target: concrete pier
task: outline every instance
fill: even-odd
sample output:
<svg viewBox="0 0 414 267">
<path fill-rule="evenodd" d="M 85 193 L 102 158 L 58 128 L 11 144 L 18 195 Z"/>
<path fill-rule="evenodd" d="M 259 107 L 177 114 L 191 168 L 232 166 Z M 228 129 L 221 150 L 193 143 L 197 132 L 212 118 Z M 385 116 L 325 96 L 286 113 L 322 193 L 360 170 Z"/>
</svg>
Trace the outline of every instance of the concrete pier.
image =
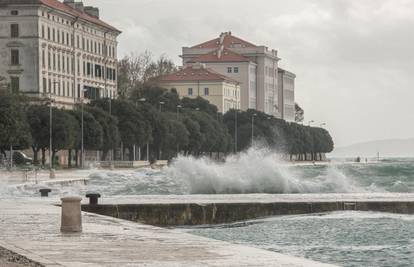
<svg viewBox="0 0 414 267">
<path fill-rule="evenodd" d="M 259 194 L 239 195 L 192 195 L 170 196 L 136 196 L 113 198 L 103 198 L 100 205 L 82 205 L 82 210 L 103 215 L 154 225 L 165 226 L 219 224 L 255 219 L 278 215 L 305 214 L 349 210 L 387 212 L 391 213 L 414 214 L 414 194 L 384 194 L 318 194 L 274 195 Z"/>
<path fill-rule="evenodd" d="M 60 232 L 60 207 L 53 205 L 59 203 L 58 199 L 53 200 L 36 198 L 37 199 L 0 199 L 0 251 L 6 251 L 5 255 L 12 254 L 15 260 L 26 263 L 30 260 L 30 266 L 42 266 L 55 267 L 59 266 L 78 267 L 89 266 L 189 266 L 193 267 L 224 266 L 262 266 L 299 267 L 334 266 L 264 250 L 243 246 L 192 235 L 176 230 L 171 230 L 89 213 L 83 213 L 83 233 L 68 235 Z"/>
</svg>

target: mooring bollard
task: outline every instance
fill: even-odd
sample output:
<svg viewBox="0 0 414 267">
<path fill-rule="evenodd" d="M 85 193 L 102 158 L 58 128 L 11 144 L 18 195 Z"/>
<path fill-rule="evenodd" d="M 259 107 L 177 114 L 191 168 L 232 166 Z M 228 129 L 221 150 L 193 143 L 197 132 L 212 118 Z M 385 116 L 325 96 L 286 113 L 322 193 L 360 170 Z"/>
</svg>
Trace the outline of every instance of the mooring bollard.
<svg viewBox="0 0 414 267">
<path fill-rule="evenodd" d="M 67 232 L 65 233 L 76 232 L 82 232 L 82 228 L 81 207 L 81 202 L 82 198 L 80 197 L 63 197 L 65 198 L 61 198 L 62 203 L 61 226 L 61 232 Z"/>
<path fill-rule="evenodd" d="M 41 193 L 41 197 L 48 197 L 49 195 L 49 194 L 52 190 L 48 188 L 43 188 L 38 191 Z"/>
<path fill-rule="evenodd" d="M 88 193 L 87 192 L 86 197 L 89 198 L 89 205 L 97 205 L 98 203 L 98 198 L 99 198 L 102 196 L 98 193 Z"/>
</svg>

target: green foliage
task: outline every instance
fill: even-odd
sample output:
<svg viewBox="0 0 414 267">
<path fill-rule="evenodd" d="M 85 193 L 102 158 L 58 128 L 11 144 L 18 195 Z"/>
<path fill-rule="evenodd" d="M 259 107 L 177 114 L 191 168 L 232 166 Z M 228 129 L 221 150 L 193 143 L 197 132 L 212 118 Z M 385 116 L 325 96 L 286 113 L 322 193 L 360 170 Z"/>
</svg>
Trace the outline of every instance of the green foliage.
<svg viewBox="0 0 414 267">
<path fill-rule="evenodd" d="M 30 127 L 27 120 L 25 109 L 25 99 L 20 97 L 19 95 L 13 94 L 5 90 L 0 90 L 0 147 L 2 151 L 9 148 L 11 145 L 15 148 L 22 149 L 29 147 L 31 143 Z"/>
</svg>

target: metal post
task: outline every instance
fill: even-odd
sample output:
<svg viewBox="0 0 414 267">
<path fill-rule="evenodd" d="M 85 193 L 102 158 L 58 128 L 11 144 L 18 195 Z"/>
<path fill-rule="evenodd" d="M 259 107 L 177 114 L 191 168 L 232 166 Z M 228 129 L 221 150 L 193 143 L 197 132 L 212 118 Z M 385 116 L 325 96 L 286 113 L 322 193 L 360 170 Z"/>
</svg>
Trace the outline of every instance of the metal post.
<svg viewBox="0 0 414 267">
<path fill-rule="evenodd" d="M 237 118 L 238 120 L 238 111 L 236 108 L 235 113 L 235 131 L 234 135 L 236 136 L 234 136 L 235 142 L 235 153 L 239 152 L 238 151 L 238 147 L 236 146 L 238 146 L 237 142 L 238 144 L 238 139 L 237 134 L 238 136 L 238 123 Z"/>
<path fill-rule="evenodd" d="M 82 97 L 81 102 L 82 100 L 81 107 L 81 167 L 83 170 L 84 166 L 84 159 L 85 161 L 84 152 L 84 102 Z"/>
<path fill-rule="evenodd" d="M 53 120 L 52 115 L 53 117 L 52 110 L 52 104 L 51 93 L 50 96 L 49 94 L 50 98 L 49 100 L 50 102 L 49 105 L 49 116 L 50 122 L 49 120 L 50 125 L 49 134 L 50 135 L 49 142 L 49 162 L 50 160 L 49 166 L 50 172 L 52 171 L 53 167 L 52 151 L 53 147 L 52 136 L 53 133 L 52 128 L 52 122 Z"/>
<path fill-rule="evenodd" d="M 147 143 L 147 161 L 149 162 L 150 161 L 149 156 L 149 143 Z"/>
<path fill-rule="evenodd" d="M 13 146 L 11 143 L 10 148 L 10 170 L 12 170 L 13 166 Z"/>
<path fill-rule="evenodd" d="M 258 115 L 257 114 L 253 114 L 252 117 L 252 145 L 253 147 L 254 137 L 254 117 Z"/>
</svg>

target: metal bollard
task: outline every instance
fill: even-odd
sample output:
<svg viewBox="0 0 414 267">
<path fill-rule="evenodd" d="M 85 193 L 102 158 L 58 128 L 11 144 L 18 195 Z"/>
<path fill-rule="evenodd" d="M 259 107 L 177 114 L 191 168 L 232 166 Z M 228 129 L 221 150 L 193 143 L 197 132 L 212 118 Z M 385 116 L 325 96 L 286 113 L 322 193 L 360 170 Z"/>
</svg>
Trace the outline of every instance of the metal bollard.
<svg viewBox="0 0 414 267">
<path fill-rule="evenodd" d="M 81 202 L 82 198 L 80 197 L 63 197 L 65 198 L 61 198 L 62 203 L 61 226 L 61 232 L 67 233 L 82 232 L 82 228 L 81 207 Z"/>
<path fill-rule="evenodd" d="M 89 198 L 89 205 L 97 205 L 98 203 L 98 198 L 99 198 L 102 196 L 98 193 L 88 193 L 87 192 L 86 197 Z"/>
<path fill-rule="evenodd" d="M 48 197 L 49 195 L 49 194 L 52 190 L 48 188 L 43 188 L 38 191 L 41 193 L 41 197 Z"/>
</svg>

